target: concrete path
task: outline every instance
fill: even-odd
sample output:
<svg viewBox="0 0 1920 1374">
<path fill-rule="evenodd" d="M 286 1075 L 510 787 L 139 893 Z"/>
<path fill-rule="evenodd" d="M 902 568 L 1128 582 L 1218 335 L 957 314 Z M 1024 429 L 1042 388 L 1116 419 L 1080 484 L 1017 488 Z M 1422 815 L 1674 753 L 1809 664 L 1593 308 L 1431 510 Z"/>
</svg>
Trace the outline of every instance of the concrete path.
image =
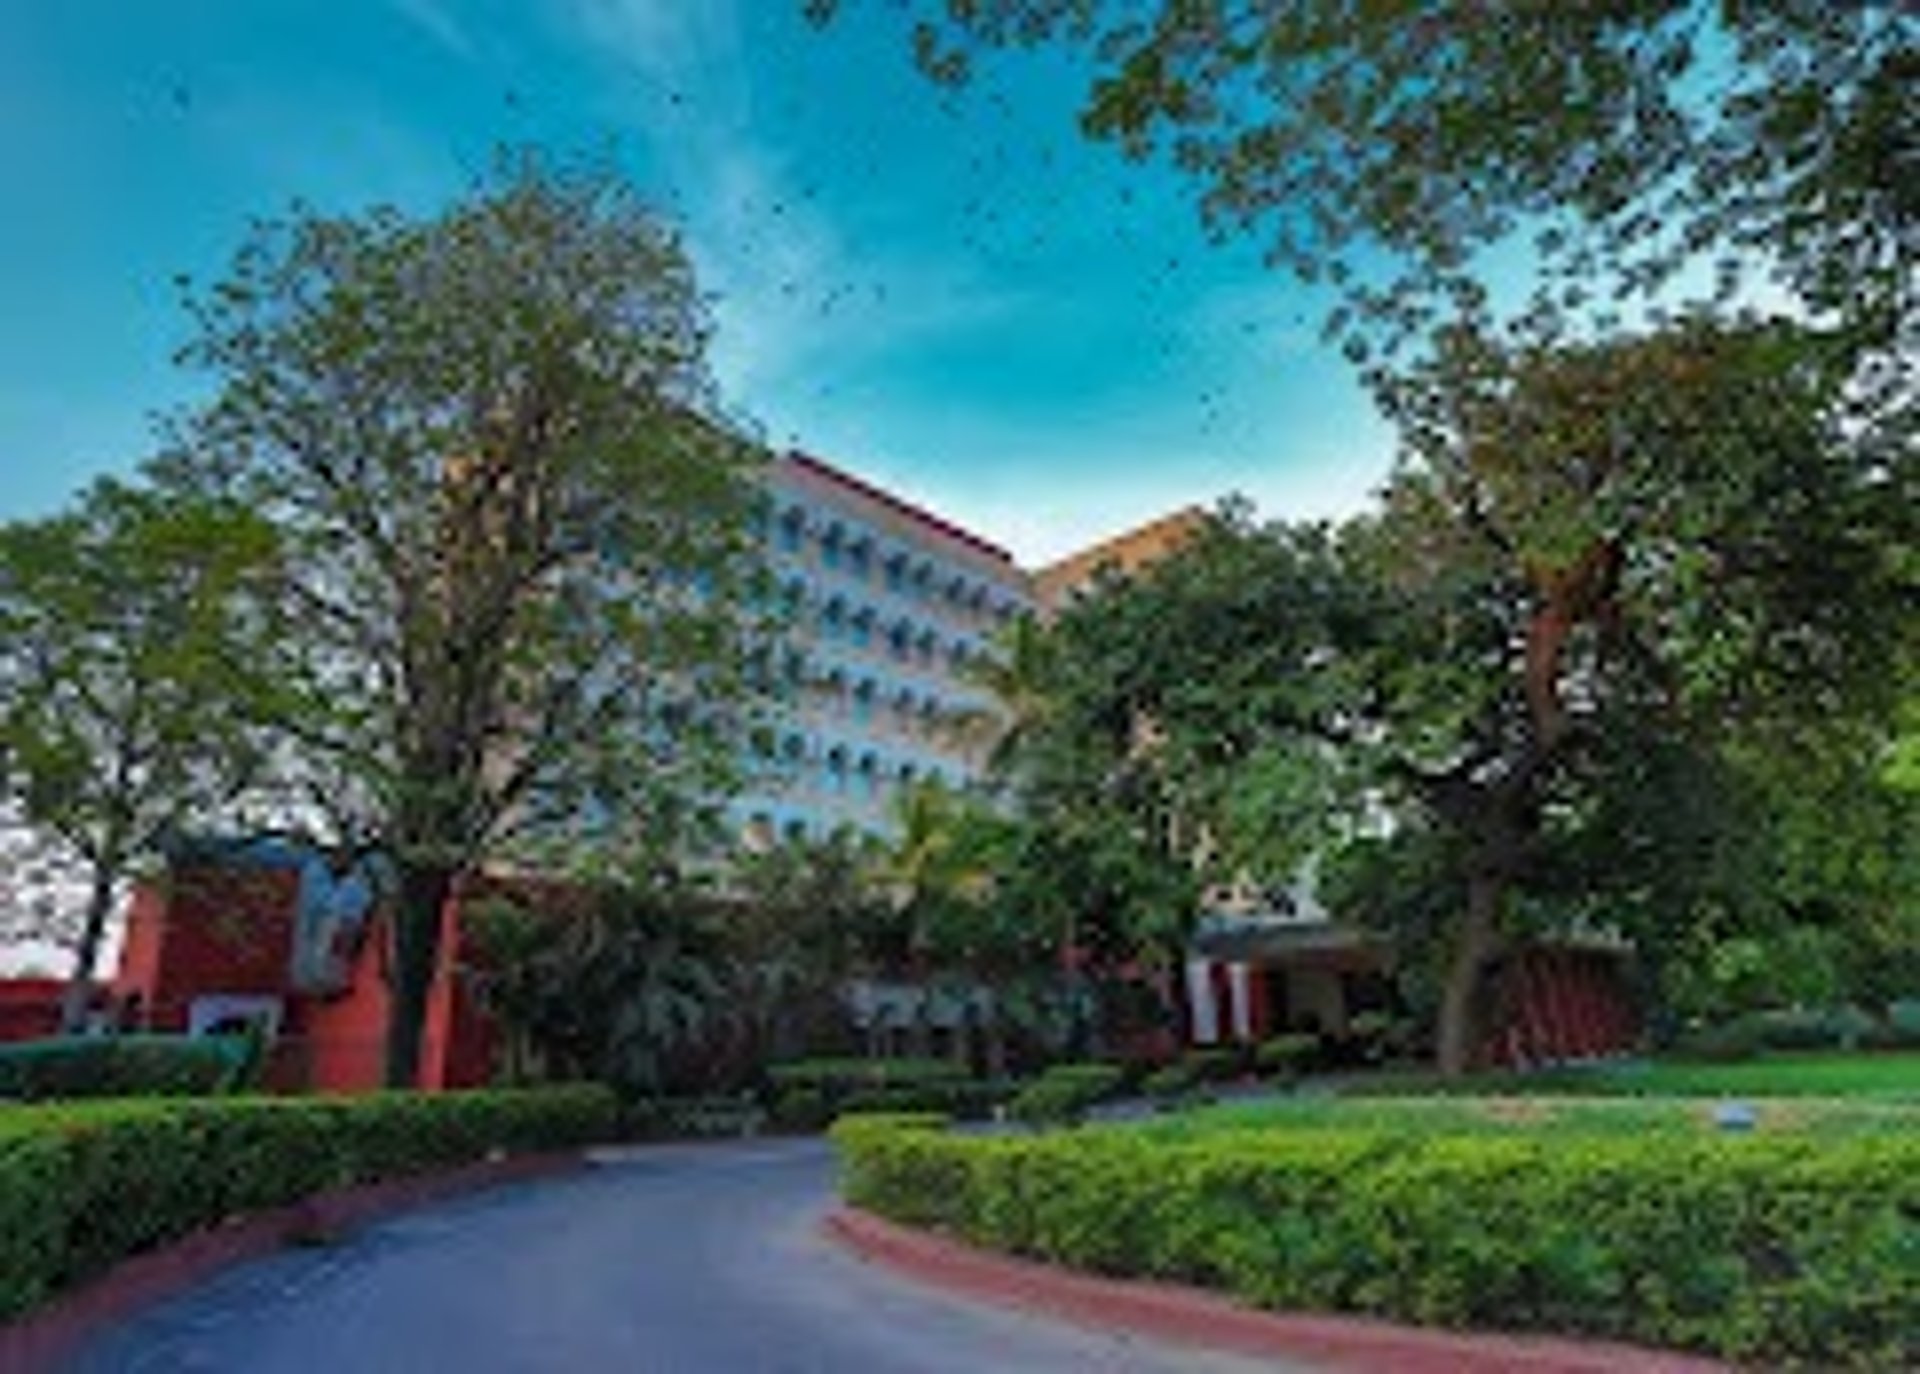
<svg viewBox="0 0 1920 1374">
<path fill-rule="evenodd" d="M 862 1263 L 821 1236 L 818 1222 L 833 1202 L 831 1155 L 820 1141 L 639 1148 L 607 1153 L 596 1168 L 561 1180 L 511 1187 L 396 1217 L 336 1246 L 287 1252 L 241 1268 L 94 1341 L 73 1366 L 86 1374 L 476 1374 L 614 1370 L 658 1374 L 755 1374 L 770 1371 L 1014 1374 L 1021 1371 L 1100 1371 L 1107 1374 L 1281 1370 L 1304 1374 L 1305 1368 L 1162 1346 L 955 1299 Z"/>
</svg>

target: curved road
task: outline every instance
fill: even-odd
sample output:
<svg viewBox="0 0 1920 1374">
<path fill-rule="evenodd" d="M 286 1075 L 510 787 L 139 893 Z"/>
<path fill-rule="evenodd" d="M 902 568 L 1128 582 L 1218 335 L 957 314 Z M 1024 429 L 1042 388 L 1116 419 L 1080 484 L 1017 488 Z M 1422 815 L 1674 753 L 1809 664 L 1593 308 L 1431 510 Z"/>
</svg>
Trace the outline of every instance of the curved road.
<svg viewBox="0 0 1920 1374">
<path fill-rule="evenodd" d="M 817 1232 L 831 1200 L 833 1165 L 823 1142 L 785 1141 L 611 1151 L 583 1174 L 491 1191 L 392 1218 L 334 1247 L 288 1251 L 237 1269 L 104 1335 L 83 1352 L 75 1367 L 87 1374 L 185 1374 L 479 1374 L 617 1370 L 661 1374 L 784 1371 L 1000 1374 L 1015 1371 L 1098 1371 L 1131 1374 L 1292 1368 L 1139 1341 L 972 1303 L 908 1283 L 845 1254 Z"/>
</svg>

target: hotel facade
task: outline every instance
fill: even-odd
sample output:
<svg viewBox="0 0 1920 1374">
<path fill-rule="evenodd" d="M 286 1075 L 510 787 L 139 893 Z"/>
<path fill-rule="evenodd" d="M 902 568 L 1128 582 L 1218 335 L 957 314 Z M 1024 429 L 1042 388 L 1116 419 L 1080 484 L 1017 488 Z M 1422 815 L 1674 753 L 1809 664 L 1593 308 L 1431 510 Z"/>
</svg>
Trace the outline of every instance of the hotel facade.
<svg viewBox="0 0 1920 1374">
<path fill-rule="evenodd" d="M 883 836 L 893 832 L 899 796 L 923 780 L 964 792 L 979 785 L 986 755 L 976 721 L 995 707 L 991 694 L 976 682 L 971 666 L 991 652 L 994 632 L 1036 607 L 1032 583 L 1006 550 L 815 457 L 789 452 L 771 461 L 761 531 L 788 628 L 765 666 L 785 707 L 759 744 L 753 783 L 728 806 L 732 830 L 758 845 L 825 836 L 841 828 Z"/>
<path fill-rule="evenodd" d="M 787 616 L 766 668 L 778 675 L 782 707 L 758 748 L 754 785 L 729 803 L 728 818 L 751 843 L 817 839 L 843 829 L 884 836 L 896 830 L 899 797 L 924 779 L 964 791 L 983 781 L 987 732 L 962 727 L 995 704 L 972 670 L 1002 626 L 1065 604 L 1105 569 L 1132 573 L 1173 552 L 1205 524 L 1201 513 L 1184 510 L 1030 575 L 997 545 L 818 459 L 792 452 L 770 462 L 761 533 Z M 137 892 L 110 997 L 123 1026 L 198 1033 L 235 1018 L 264 1020 L 276 1033 L 275 1086 L 353 1091 L 377 1088 L 388 997 L 383 914 L 369 895 L 350 903 L 353 881 L 314 851 L 244 842 L 233 855 L 208 854 Z M 1393 956 L 1295 891 L 1288 899 L 1233 885 L 1209 893 L 1177 987 L 1182 1039 L 1200 1043 L 1253 1040 L 1306 1023 L 1337 1037 L 1358 1013 L 1385 1003 Z M 1618 952 L 1561 946 L 1526 950 L 1499 972 L 1506 1011 L 1490 1034 L 1489 1058 L 1522 1061 L 1608 1053 L 1628 1044 L 1633 1028 L 1618 991 Z M 491 1034 L 467 972 L 462 904 L 479 887 L 447 904 L 418 1081 L 428 1089 L 478 1085 L 492 1072 Z M 0 1018 L 0 1037 L 29 1032 L 38 1021 Z M 879 1016 L 884 999 L 870 999 L 861 1016 Z"/>
</svg>

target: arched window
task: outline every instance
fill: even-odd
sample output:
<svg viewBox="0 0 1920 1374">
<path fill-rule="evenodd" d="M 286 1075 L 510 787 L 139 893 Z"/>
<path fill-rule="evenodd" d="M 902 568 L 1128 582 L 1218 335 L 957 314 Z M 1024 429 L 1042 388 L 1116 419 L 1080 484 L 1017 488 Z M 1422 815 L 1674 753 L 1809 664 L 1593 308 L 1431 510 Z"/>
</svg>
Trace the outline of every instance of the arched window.
<svg viewBox="0 0 1920 1374">
<path fill-rule="evenodd" d="M 781 552 L 796 553 L 800 550 L 804 536 L 806 521 L 805 511 L 799 506 L 789 506 L 782 514 L 778 523 L 778 545 Z"/>
<path fill-rule="evenodd" d="M 845 539 L 845 526 L 837 520 L 829 523 L 822 532 L 820 538 L 820 546 L 822 562 L 827 568 L 836 568 L 840 566 Z"/>
</svg>

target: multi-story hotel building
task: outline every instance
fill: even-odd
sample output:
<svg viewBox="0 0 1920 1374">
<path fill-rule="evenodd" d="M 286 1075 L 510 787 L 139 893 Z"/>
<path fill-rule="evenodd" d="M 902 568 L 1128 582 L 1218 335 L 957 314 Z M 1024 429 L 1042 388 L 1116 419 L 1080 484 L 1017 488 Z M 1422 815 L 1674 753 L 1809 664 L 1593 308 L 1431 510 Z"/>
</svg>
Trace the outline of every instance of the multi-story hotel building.
<svg viewBox="0 0 1920 1374">
<path fill-rule="evenodd" d="M 788 706 L 764 740 L 755 784 L 729 807 L 736 829 L 758 843 L 824 835 L 843 827 L 882 835 L 892 830 L 897 797 L 920 779 L 964 790 L 977 780 L 985 758 L 979 731 L 966 726 L 992 707 L 992 696 L 972 679 L 968 665 L 990 651 L 993 631 L 1035 604 L 1029 579 L 1005 549 L 815 458 L 792 452 L 772 460 L 763 534 L 789 626 L 772 665 Z"/>
</svg>

